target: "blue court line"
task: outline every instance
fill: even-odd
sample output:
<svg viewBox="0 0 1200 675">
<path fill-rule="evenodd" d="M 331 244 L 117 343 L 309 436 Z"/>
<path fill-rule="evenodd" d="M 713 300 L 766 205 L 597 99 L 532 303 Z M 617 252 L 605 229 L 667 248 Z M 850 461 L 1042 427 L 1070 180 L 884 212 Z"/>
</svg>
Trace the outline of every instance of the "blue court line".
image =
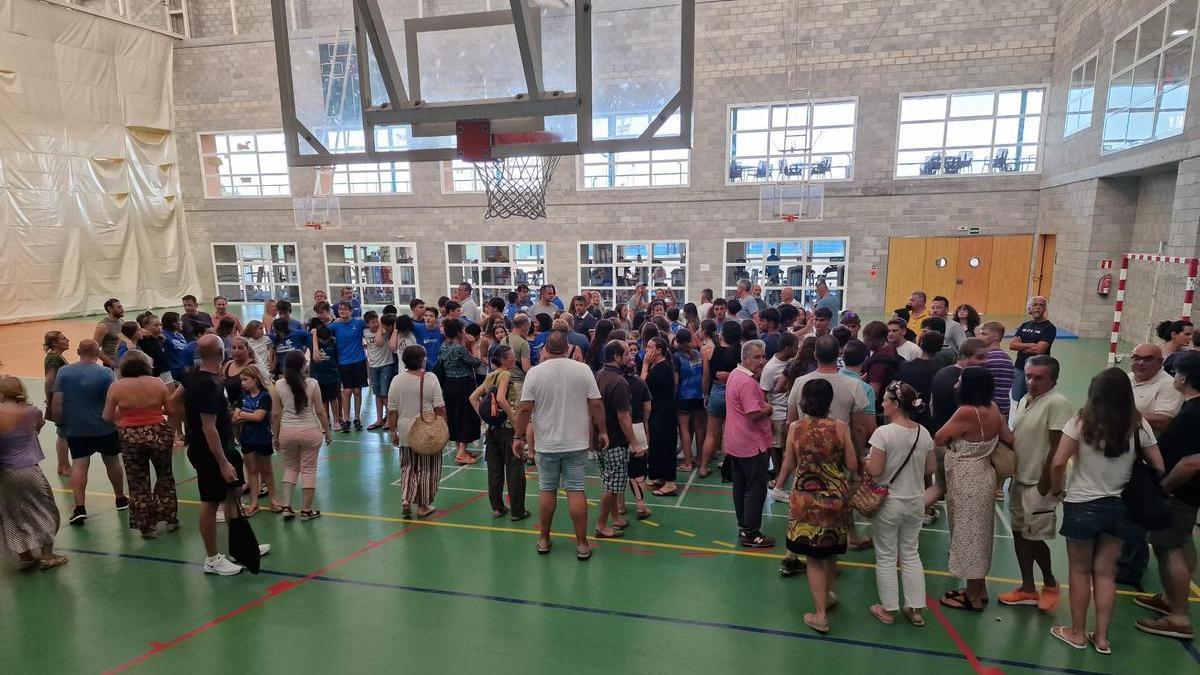
<svg viewBox="0 0 1200 675">
<path fill-rule="evenodd" d="M 828 636 L 740 624 L 671 617 L 619 610 L 598 608 L 470 592 L 340 578 L 318 575 L 310 580 L 370 588 L 387 589 L 438 596 L 478 600 L 521 606 L 560 610 L 593 615 L 648 621 L 675 625 L 704 627 L 770 636 L 822 642 L 926 656 L 963 660 L 959 653 Z M 996 665 L 1017 667 L 1036 671 L 1080 675 L 1106 675 L 1099 672 L 1074 668 L 1050 666 L 1009 659 L 978 656 L 980 662 Z M 59 550 L 80 554 L 200 567 L 203 563 L 149 555 L 118 553 L 85 549 L 64 548 Z M 264 575 L 303 579 L 306 574 L 264 569 L 259 572 Z"/>
<path fill-rule="evenodd" d="M 1179 641 L 1187 653 L 1200 665 L 1200 652 L 1190 640 L 1181 640 Z"/>
</svg>

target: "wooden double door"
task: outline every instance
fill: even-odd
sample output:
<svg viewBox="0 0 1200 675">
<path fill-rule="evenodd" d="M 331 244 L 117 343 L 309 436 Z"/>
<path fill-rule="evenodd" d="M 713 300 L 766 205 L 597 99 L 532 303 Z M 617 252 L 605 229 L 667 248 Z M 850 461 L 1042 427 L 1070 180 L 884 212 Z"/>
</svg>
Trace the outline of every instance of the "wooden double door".
<svg viewBox="0 0 1200 675">
<path fill-rule="evenodd" d="M 891 238 L 889 245 L 888 278 L 885 310 L 890 310 L 904 306 L 913 290 L 924 290 L 930 299 L 939 295 L 949 298 L 953 308 L 960 304 L 970 304 L 980 312 L 996 315 L 1023 315 L 1029 289 L 1037 294 L 1048 295 L 1052 278 L 1054 255 L 1054 236 L 1042 236 L 1038 248 L 1038 255 L 1034 256 L 1034 235 L 991 236 L 910 238 Z"/>
</svg>

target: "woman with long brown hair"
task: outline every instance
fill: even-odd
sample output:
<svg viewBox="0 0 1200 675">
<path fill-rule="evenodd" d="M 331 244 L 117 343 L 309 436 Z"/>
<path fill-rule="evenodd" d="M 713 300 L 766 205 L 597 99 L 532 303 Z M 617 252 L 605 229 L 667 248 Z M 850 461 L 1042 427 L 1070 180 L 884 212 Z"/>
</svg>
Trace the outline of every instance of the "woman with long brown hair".
<svg viewBox="0 0 1200 675">
<path fill-rule="evenodd" d="M 291 519 L 296 515 L 292 508 L 292 498 L 297 481 L 302 485 L 302 504 L 300 515 L 302 522 L 320 518 L 321 512 L 314 508 L 317 460 L 323 437 L 325 443 L 332 443 L 332 431 L 317 381 L 305 375 L 306 361 L 303 351 L 291 351 L 285 358 L 283 375 L 272 390 L 271 414 L 273 438 L 276 448 L 283 457 L 285 470 L 281 481 L 282 491 L 282 512 L 285 519 Z"/>
<path fill-rule="evenodd" d="M 1063 426 L 1061 439 L 1051 463 L 1049 493 L 1063 499 L 1063 521 L 1060 532 L 1067 540 L 1071 626 L 1056 625 L 1051 628 L 1051 635 L 1076 649 L 1085 649 L 1089 643 L 1101 654 L 1112 653 L 1108 633 L 1114 611 L 1116 592 L 1116 566 L 1123 541 L 1141 530 L 1133 523 L 1121 495 L 1130 478 L 1135 462 L 1145 461 L 1161 474 L 1165 466 L 1152 430 L 1135 405 L 1133 390 L 1128 375 L 1118 368 L 1108 368 L 1092 378 L 1085 406 Z M 1092 599 L 1096 606 L 1096 631 L 1087 632 L 1087 612 Z"/>
<path fill-rule="evenodd" d="M 50 485 L 39 465 L 44 456 L 37 436 L 44 423 L 40 410 L 29 404 L 25 386 L 15 377 L 0 375 L 0 540 L 11 553 L 16 554 L 23 569 L 50 569 L 66 563 L 68 558 L 54 553 L 53 543 L 60 524 L 60 518 Z"/>
</svg>

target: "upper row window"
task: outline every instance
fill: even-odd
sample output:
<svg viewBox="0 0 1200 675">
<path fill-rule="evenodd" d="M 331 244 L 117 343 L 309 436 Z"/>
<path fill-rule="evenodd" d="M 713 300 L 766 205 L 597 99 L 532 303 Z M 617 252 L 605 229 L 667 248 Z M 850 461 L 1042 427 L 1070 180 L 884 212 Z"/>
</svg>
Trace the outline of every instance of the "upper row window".
<svg viewBox="0 0 1200 675">
<path fill-rule="evenodd" d="M 901 102 L 896 177 L 1031 172 L 1037 172 L 1043 92 L 1041 88 L 968 91 L 903 96 Z"/>
<path fill-rule="evenodd" d="M 1096 70 L 1098 63 L 1098 55 L 1093 55 L 1084 62 L 1073 68 L 1068 92 L 1067 111 L 1064 126 L 1064 136 L 1069 136 L 1077 132 L 1090 127 L 1091 123 L 1094 100 Z"/>
<path fill-rule="evenodd" d="M 1198 4 L 1197 0 L 1175 0 L 1163 6 L 1115 41 L 1110 84 L 1106 103 L 1102 152 L 1109 153 L 1182 134 L 1187 102 Z"/>
<path fill-rule="evenodd" d="M 853 99 L 833 100 L 742 106 L 730 108 L 729 129 L 729 162 L 727 180 L 729 184 L 784 181 L 847 179 L 852 177 L 857 101 Z"/>
</svg>

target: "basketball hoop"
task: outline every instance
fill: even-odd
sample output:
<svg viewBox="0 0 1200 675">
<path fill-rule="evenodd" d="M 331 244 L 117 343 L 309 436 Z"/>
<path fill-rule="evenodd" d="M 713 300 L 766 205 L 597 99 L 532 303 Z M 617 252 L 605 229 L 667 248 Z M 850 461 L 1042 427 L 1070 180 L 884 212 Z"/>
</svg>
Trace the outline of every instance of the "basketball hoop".
<svg viewBox="0 0 1200 675">
<path fill-rule="evenodd" d="M 533 219 L 546 218 L 545 193 L 560 158 L 556 156 L 537 156 L 492 158 L 492 150 L 494 146 L 549 143 L 561 140 L 557 134 L 543 131 L 492 134 L 490 122 L 486 120 L 462 121 L 457 124 L 457 153 L 460 158 L 473 164 L 476 175 L 485 187 L 487 198 L 487 209 L 484 217 L 488 219 L 518 217 Z"/>
<path fill-rule="evenodd" d="M 781 219 L 788 222 L 795 222 L 799 220 L 799 214 L 781 214 Z"/>
</svg>

